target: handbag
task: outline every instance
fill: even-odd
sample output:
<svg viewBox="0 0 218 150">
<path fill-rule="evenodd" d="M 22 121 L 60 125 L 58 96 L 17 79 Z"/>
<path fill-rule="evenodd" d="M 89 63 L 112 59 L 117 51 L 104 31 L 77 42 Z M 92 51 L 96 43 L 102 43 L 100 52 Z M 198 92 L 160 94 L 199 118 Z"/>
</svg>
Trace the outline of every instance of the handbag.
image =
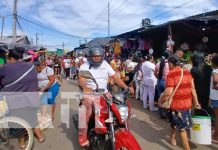
<svg viewBox="0 0 218 150">
<path fill-rule="evenodd" d="M 172 101 L 172 99 L 176 91 L 180 85 L 183 77 L 183 69 L 181 69 L 181 76 L 179 81 L 177 85 L 174 90 L 170 96 L 168 100 L 167 100 L 162 103 L 161 104 L 161 108 L 168 109 L 170 108 Z"/>
</svg>

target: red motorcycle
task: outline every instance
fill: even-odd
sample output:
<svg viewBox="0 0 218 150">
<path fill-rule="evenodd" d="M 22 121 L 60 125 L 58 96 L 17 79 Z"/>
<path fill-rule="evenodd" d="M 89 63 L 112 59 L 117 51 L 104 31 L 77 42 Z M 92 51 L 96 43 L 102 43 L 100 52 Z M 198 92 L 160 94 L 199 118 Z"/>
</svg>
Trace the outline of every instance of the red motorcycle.
<svg viewBox="0 0 218 150">
<path fill-rule="evenodd" d="M 100 106 L 101 104 L 102 108 L 100 111 L 101 115 L 100 118 L 101 122 L 103 120 L 106 128 L 101 129 L 95 128 L 95 116 L 94 109 L 88 125 L 88 138 L 90 142 L 90 144 L 89 149 L 98 150 L 141 150 L 140 146 L 130 131 L 129 132 L 128 122 L 127 122 L 131 115 L 130 112 L 131 108 L 130 103 L 127 99 L 127 95 L 128 91 L 125 91 L 119 94 L 112 94 L 112 98 L 110 98 L 105 94 L 103 93 L 100 97 Z M 94 81 L 97 87 L 96 91 L 99 92 L 98 85 L 96 81 L 93 77 L 90 72 L 86 71 L 80 71 L 78 75 L 87 79 L 90 79 Z M 78 114 L 76 114 L 73 118 L 75 126 L 78 127 Z"/>
</svg>

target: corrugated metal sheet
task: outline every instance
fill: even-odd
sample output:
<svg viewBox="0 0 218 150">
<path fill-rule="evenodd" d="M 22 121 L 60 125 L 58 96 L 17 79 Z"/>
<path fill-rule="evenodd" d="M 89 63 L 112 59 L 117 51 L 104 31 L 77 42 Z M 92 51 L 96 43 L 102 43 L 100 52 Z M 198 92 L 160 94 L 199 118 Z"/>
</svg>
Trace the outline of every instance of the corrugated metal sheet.
<svg viewBox="0 0 218 150">
<path fill-rule="evenodd" d="M 113 39 L 110 38 L 96 38 L 92 40 L 85 46 L 90 47 L 92 45 L 99 44 L 97 45 L 105 46 L 109 45 L 110 41 Z"/>
<path fill-rule="evenodd" d="M 16 44 L 21 44 L 30 45 L 30 41 L 29 41 L 27 36 L 23 35 L 21 36 L 16 36 Z M 9 44 L 14 43 L 13 40 L 13 36 L 3 36 L 3 38 L 1 42 L 4 43 Z"/>
</svg>

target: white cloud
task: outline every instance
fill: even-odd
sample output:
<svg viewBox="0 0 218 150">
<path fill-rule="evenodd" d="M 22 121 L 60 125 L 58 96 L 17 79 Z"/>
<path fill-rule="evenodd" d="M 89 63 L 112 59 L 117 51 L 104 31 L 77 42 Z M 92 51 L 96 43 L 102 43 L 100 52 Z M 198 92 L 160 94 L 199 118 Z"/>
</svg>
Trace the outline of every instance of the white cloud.
<svg viewBox="0 0 218 150">
<path fill-rule="evenodd" d="M 107 36 L 107 6 L 108 0 L 40 0 L 18 0 L 18 14 L 23 17 L 39 22 L 43 25 L 66 33 L 75 35 L 88 37 L 99 36 Z M 111 0 L 111 34 L 113 35 L 117 33 L 126 32 L 133 29 L 140 27 L 141 20 L 144 18 L 151 18 L 153 22 L 151 23 L 156 24 L 163 23 L 168 21 L 178 19 L 213 10 L 218 9 L 218 2 L 215 0 L 193 0 L 189 3 L 181 7 L 171 11 L 159 17 L 155 18 L 155 17 L 180 5 L 190 1 L 191 0 Z M 41 29 L 44 34 L 44 38 L 49 44 L 53 41 L 58 44 L 63 42 L 65 40 L 70 38 L 63 35 L 53 33 L 44 29 Z M 5 15 L 9 10 L 5 5 L 5 1 L 6 1 L 12 10 L 13 6 L 13 0 L 5 0 L 0 0 L 0 15 Z M 24 24 L 22 20 L 21 26 L 22 25 L 24 30 L 32 30 L 32 37 L 40 28 L 33 27 L 30 23 Z M 53 37 L 53 39 L 45 39 L 50 37 Z M 75 44 L 75 40 L 73 40 Z"/>
</svg>

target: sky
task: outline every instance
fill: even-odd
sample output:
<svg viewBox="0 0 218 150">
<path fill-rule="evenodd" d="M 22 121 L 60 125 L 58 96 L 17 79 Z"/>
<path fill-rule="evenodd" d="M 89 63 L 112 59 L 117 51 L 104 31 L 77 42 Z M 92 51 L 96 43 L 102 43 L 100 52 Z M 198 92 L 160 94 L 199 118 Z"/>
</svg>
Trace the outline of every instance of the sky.
<svg viewBox="0 0 218 150">
<path fill-rule="evenodd" d="M 38 46 L 42 46 L 47 48 L 50 50 L 56 50 L 56 48 L 63 48 L 64 43 L 64 49 L 68 50 L 72 50 L 82 44 L 96 37 L 108 37 L 108 2 L 110 5 L 109 9 L 110 19 L 110 36 L 112 36 L 130 31 L 141 27 L 141 22 L 143 18 L 151 18 L 151 24 L 156 25 L 164 23 L 168 21 L 179 19 L 198 14 L 218 9 L 218 0 L 17 0 L 17 13 L 18 15 L 17 34 L 20 35 L 26 34 L 35 46 L 37 41 Z M 0 0 L 0 24 L 2 15 L 5 19 L 4 36 L 12 35 L 12 24 L 13 4 L 14 0 Z M 37 33 L 38 40 L 36 40 L 36 35 Z"/>
</svg>

